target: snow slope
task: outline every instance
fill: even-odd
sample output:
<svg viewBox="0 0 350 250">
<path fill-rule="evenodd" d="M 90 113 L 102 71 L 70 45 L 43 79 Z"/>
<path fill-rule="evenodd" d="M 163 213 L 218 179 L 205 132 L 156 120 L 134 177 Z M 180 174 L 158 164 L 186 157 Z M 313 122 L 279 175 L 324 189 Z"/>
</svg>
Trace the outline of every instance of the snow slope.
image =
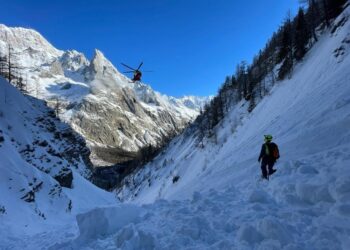
<svg viewBox="0 0 350 250">
<path fill-rule="evenodd" d="M 172 142 L 166 150 L 152 163 L 147 166 L 132 178 L 134 182 L 142 181 L 142 178 L 146 179 L 147 187 L 141 189 L 145 194 L 139 192 L 137 200 L 141 202 L 151 202 L 158 198 L 179 198 L 184 197 L 184 192 L 190 194 L 196 191 L 213 188 L 221 188 L 231 183 L 241 183 L 246 184 L 252 180 L 247 178 L 242 179 L 241 175 L 256 176 L 255 172 L 259 171 L 257 160 L 264 134 L 272 134 L 279 145 L 282 157 L 279 163 L 281 170 L 302 158 L 337 149 L 341 152 L 348 147 L 350 131 L 348 131 L 350 110 L 349 84 L 350 76 L 350 22 L 349 20 L 333 33 L 327 29 L 302 62 L 296 65 L 292 78 L 280 82 L 272 89 L 270 94 L 259 103 L 252 113 L 247 112 L 248 103 L 243 101 L 232 107 L 229 113 L 222 123 L 216 127 L 217 137 L 206 140 L 204 149 L 197 147 L 198 142 L 191 135 L 192 131 L 186 131 Z M 164 185 L 152 185 L 148 188 L 148 180 L 145 176 L 157 177 L 156 182 L 164 182 Z M 178 173 L 182 179 L 175 185 L 169 184 L 172 177 Z M 341 47 L 344 53 L 338 57 L 336 52 Z M 349 8 L 342 14 L 348 18 Z M 220 181 L 214 181 L 215 175 Z M 164 176 L 170 177 L 165 181 Z M 132 197 L 126 194 L 125 198 Z"/>
<path fill-rule="evenodd" d="M 24 96 L 15 88 L 0 76 L 0 194 L 0 249 L 23 249 L 27 247 L 28 243 L 21 244 L 18 240 L 22 240 L 31 235 L 40 233 L 45 234 L 53 225 L 57 229 L 68 223 L 70 225 L 76 214 L 89 210 L 97 206 L 105 206 L 109 204 L 117 204 L 114 196 L 98 188 L 89 182 L 91 164 L 88 160 L 89 151 L 80 136 L 74 134 L 68 126 L 62 123 L 52 115 L 52 111 L 41 101 L 34 98 Z M 69 189 L 69 181 L 61 182 L 55 178 L 68 175 L 71 173 L 73 178 L 71 187 Z M 57 230 L 60 235 L 70 232 Z M 70 226 L 73 231 L 78 229 Z"/>
<path fill-rule="evenodd" d="M 303 61 L 296 66 L 292 78 L 280 82 L 272 89 L 271 94 L 260 102 L 251 114 L 247 112 L 248 104 L 243 102 L 233 107 L 226 118 L 216 127 L 217 137 L 204 141 L 204 148 L 199 147 L 195 137 L 191 137 L 192 131 L 188 131 L 174 140 L 165 151 L 154 161 L 125 181 L 124 187 L 118 193 L 122 199 L 141 204 L 153 202 L 160 199 L 185 201 L 169 201 L 163 210 L 167 217 L 176 217 L 163 222 L 164 218 L 158 219 L 153 216 L 150 223 L 132 225 L 134 234 L 130 241 L 135 240 L 138 229 L 153 235 L 161 231 L 153 232 L 151 228 L 170 227 L 171 236 L 165 234 L 157 235 L 155 245 L 161 248 L 171 248 L 168 244 L 175 237 L 180 237 L 175 243 L 183 247 L 225 249 L 235 248 L 240 249 L 338 249 L 348 249 L 350 230 L 350 177 L 348 169 L 350 161 L 350 25 L 349 6 L 333 25 L 338 25 L 343 17 L 347 21 L 332 33 L 326 30 Z M 280 148 L 282 156 L 276 166 L 278 171 L 268 183 L 260 181 L 260 168 L 257 160 L 264 134 L 272 134 Z M 194 234 L 182 235 L 187 225 L 192 225 L 187 229 Z M 214 239 L 208 243 L 206 235 L 210 235 Z M 173 184 L 174 176 L 179 176 L 179 180 Z M 202 192 L 198 202 L 196 192 Z M 157 216 L 159 211 L 150 205 Z M 197 224 L 193 222 L 193 217 L 198 219 Z M 120 237 L 121 231 L 114 235 Z"/>
</svg>

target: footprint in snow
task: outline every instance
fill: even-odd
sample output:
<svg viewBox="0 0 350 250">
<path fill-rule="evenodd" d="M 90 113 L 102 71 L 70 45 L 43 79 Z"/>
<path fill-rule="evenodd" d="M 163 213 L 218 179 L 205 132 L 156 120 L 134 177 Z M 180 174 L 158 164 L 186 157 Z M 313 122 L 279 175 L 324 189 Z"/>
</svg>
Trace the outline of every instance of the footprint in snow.
<svg viewBox="0 0 350 250">
<path fill-rule="evenodd" d="M 303 174 L 315 175 L 319 173 L 314 167 L 306 165 L 301 166 L 298 170 L 298 173 Z"/>
</svg>

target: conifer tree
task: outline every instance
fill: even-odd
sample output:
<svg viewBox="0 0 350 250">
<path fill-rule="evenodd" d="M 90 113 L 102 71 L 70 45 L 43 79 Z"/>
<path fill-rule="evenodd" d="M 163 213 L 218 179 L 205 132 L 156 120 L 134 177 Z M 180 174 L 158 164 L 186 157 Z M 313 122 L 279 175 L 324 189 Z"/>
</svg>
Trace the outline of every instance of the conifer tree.
<svg viewBox="0 0 350 250">
<path fill-rule="evenodd" d="M 346 0 L 319 0 L 322 7 L 323 20 L 324 20 L 326 25 L 329 26 L 330 26 L 330 20 L 334 18 L 341 13 L 343 5 L 346 3 Z"/>
<path fill-rule="evenodd" d="M 0 76 L 6 77 L 8 76 L 4 73 L 8 70 L 6 70 L 7 68 L 7 60 L 6 56 L 4 56 L 0 54 Z"/>
<path fill-rule="evenodd" d="M 294 35 L 294 58 L 298 61 L 302 59 L 306 53 L 307 49 L 307 44 L 309 40 L 310 36 L 310 32 L 309 32 L 305 18 L 304 12 L 302 8 L 300 8 L 298 14 L 296 18 L 295 30 Z"/>
<path fill-rule="evenodd" d="M 279 61 L 283 62 L 280 68 L 278 76 L 280 80 L 284 79 L 291 71 L 293 66 L 293 51 L 292 30 L 292 26 L 291 21 L 289 13 L 282 29 L 282 36 L 279 54 Z"/>
<path fill-rule="evenodd" d="M 307 13 L 306 11 L 305 17 L 308 28 L 308 29 L 310 32 L 314 41 L 317 42 L 318 40 L 316 33 L 316 29 L 320 22 L 321 18 L 320 13 L 319 4 L 317 0 L 299 0 L 301 4 L 307 4 L 308 6 Z"/>
</svg>

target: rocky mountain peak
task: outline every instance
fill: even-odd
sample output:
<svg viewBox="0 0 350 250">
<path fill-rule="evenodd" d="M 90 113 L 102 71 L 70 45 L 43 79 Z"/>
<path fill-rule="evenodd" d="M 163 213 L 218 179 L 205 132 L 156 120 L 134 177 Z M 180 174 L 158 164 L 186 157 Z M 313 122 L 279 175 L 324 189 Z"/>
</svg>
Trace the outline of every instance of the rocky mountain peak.
<svg viewBox="0 0 350 250">
<path fill-rule="evenodd" d="M 90 64 L 85 73 L 87 80 L 91 81 L 97 79 L 108 79 L 113 81 L 114 78 L 121 75 L 113 65 L 104 55 L 100 50 L 96 49 L 95 48 L 94 54 L 90 62 Z"/>
<path fill-rule="evenodd" d="M 44 51 L 54 56 L 58 56 L 62 54 L 62 51 L 58 50 L 49 43 L 41 34 L 34 30 L 20 27 L 8 27 L 4 24 L 0 24 L 0 40 L 4 41 L 12 47 L 21 50 L 32 49 L 30 50 Z"/>
<path fill-rule="evenodd" d="M 95 49 L 93 58 L 92 59 L 90 63 L 90 67 L 94 70 L 95 73 L 99 73 L 97 72 L 103 73 L 108 69 L 114 69 L 116 72 L 116 70 L 112 64 L 104 55 L 100 50 L 96 49 Z"/>
<path fill-rule="evenodd" d="M 71 71 L 76 71 L 89 65 L 89 61 L 88 60 L 83 53 L 81 53 L 75 50 L 66 50 L 60 59 L 60 61 L 64 69 Z"/>
</svg>

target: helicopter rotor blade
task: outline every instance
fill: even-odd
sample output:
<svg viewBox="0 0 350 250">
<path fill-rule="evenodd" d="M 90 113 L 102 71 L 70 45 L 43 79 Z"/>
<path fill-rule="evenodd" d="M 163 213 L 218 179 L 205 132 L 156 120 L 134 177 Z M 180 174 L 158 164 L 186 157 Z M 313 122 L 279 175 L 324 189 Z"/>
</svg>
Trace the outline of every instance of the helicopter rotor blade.
<svg viewBox="0 0 350 250">
<path fill-rule="evenodd" d="M 140 69 L 143 64 L 143 63 L 142 61 L 137 69 L 138 71 Z"/>
<path fill-rule="evenodd" d="M 123 63 L 121 63 L 122 65 L 134 71 L 136 70 L 131 67 Z"/>
<path fill-rule="evenodd" d="M 134 71 L 125 71 L 122 73 L 134 73 Z"/>
</svg>

